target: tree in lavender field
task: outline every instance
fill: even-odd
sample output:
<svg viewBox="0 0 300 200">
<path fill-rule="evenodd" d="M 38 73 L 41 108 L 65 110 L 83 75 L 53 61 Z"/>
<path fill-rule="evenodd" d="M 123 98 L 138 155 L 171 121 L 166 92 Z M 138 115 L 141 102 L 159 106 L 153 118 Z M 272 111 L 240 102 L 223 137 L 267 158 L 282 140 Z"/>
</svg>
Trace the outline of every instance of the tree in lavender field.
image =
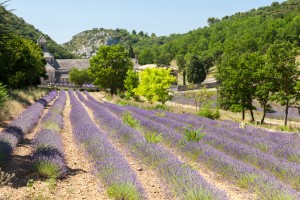
<svg viewBox="0 0 300 200">
<path fill-rule="evenodd" d="M 133 67 L 133 64 L 128 54 L 125 50 L 125 48 L 119 45 L 115 45 L 111 46 L 101 46 L 97 52 L 96 55 L 91 58 L 90 63 L 89 74 L 94 80 L 93 84 L 99 87 L 99 88 L 110 89 L 110 95 L 117 94 L 117 90 L 124 90 L 124 79 L 125 81 L 127 71 Z"/>
<path fill-rule="evenodd" d="M 139 88 L 134 89 L 135 94 L 142 96 L 144 96 L 148 101 L 153 102 L 160 102 L 164 104 L 165 102 L 171 98 L 171 97 L 168 90 L 171 85 L 176 79 L 175 77 L 170 74 L 170 69 L 158 68 L 148 68 L 141 72 L 140 75 L 140 83 L 138 87 Z"/>
</svg>

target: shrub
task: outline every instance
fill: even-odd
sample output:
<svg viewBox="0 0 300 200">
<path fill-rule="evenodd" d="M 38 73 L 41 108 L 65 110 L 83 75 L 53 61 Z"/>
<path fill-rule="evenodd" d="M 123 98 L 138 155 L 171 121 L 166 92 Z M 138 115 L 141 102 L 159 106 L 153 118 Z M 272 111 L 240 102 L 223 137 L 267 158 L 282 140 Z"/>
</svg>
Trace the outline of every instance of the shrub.
<svg viewBox="0 0 300 200">
<path fill-rule="evenodd" d="M 145 138 L 148 143 L 156 143 L 160 142 L 163 138 L 161 133 L 159 134 L 158 134 L 155 132 L 147 132 L 149 133 L 145 133 Z"/>
<path fill-rule="evenodd" d="M 184 129 L 184 139 L 189 142 L 198 142 L 204 137 L 206 133 L 204 132 L 202 132 L 203 127 L 198 128 L 200 129 L 194 130 L 190 128 L 192 127 L 188 127 Z"/>
<path fill-rule="evenodd" d="M 139 125 L 139 121 L 130 114 L 131 113 L 127 111 L 122 114 L 122 119 L 123 123 L 127 124 L 128 125 L 133 128 L 138 128 L 140 124 Z"/>
<path fill-rule="evenodd" d="M 210 100 L 209 102 L 202 106 L 199 110 L 198 115 L 204 117 L 206 117 L 212 119 L 219 119 L 220 117 L 220 113 L 218 109 L 219 108 L 213 108 L 212 103 Z"/>
<path fill-rule="evenodd" d="M 7 99 L 8 98 L 8 94 L 5 86 L 0 82 L 0 107 L 2 107 Z"/>
</svg>

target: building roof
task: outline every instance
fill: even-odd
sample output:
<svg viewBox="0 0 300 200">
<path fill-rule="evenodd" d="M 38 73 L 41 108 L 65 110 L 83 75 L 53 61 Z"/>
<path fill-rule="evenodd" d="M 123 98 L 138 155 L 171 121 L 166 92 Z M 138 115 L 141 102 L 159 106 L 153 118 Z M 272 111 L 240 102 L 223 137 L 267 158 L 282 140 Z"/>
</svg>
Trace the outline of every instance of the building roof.
<svg viewBox="0 0 300 200">
<path fill-rule="evenodd" d="M 37 41 L 37 43 L 47 43 L 47 42 L 44 36 L 42 34 Z"/>
<path fill-rule="evenodd" d="M 47 63 L 45 67 L 46 69 L 46 71 L 55 71 L 55 68 L 48 63 Z"/>
<path fill-rule="evenodd" d="M 55 68 L 63 70 L 65 70 L 69 71 L 70 69 L 75 67 L 79 69 L 87 69 L 90 65 L 89 59 L 56 59 Z"/>
</svg>

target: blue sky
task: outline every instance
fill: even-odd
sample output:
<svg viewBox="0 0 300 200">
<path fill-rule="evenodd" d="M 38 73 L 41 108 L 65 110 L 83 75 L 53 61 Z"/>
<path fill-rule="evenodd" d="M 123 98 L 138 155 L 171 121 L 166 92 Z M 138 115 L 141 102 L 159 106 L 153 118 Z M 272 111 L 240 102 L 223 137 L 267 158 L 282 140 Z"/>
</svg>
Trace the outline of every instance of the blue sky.
<svg viewBox="0 0 300 200">
<path fill-rule="evenodd" d="M 8 9 L 15 9 L 14 13 L 46 34 L 59 43 L 63 43 L 69 41 L 77 33 L 94 28 L 123 28 L 129 31 L 133 30 L 146 32 L 150 35 L 153 32 L 160 36 L 175 33 L 184 33 L 207 25 L 207 18 L 212 17 L 222 18 L 227 15 L 231 15 L 237 12 L 243 12 L 263 6 L 269 6 L 273 2 L 283 2 L 283 0 L 212 0 L 205 1 L 203 0 L 110 0 L 51 0 L 46 1 L 40 0 L 11 0 L 8 4 Z"/>
</svg>

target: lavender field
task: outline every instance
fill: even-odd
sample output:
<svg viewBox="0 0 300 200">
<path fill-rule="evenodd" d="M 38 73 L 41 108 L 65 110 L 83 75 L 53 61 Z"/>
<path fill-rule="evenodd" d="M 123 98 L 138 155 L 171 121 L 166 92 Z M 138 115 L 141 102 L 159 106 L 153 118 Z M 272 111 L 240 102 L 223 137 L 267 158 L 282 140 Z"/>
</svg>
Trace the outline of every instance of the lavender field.
<svg viewBox="0 0 300 200">
<path fill-rule="evenodd" d="M 69 160 L 68 142 L 64 141 L 64 135 L 68 130 L 75 148 L 81 150 L 92 166 L 91 174 L 97 181 L 96 187 L 99 192 L 104 191 L 108 199 L 122 199 L 126 200 L 149 199 L 221 200 L 226 199 L 236 199 L 295 200 L 300 199 L 300 133 L 272 132 L 250 126 L 239 128 L 239 124 L 231 121 L 216 121 L 189 114 L 178 114 L 157 110 L 146 110 L 131 106 L 121 106 L 107 102 L 99 102 L 89 92 L 70 91 L 53 92 L 44 98 L 46 106 L 53 98 L 54 103 L 43 117 L 38 121 L 41 111 L 38 111 L 28 128 L 22 128 L 27 121 L 22 119 L 22 115 L 11 123 L 16 127 L 20 127 L 22 134 L 15 135 L 10 128 L 0 133 L 0 163 L 9 162 L 10 157 L 14 157 L 13 151 L 18 148 L 17 143 L 23 140 L 25 136 L 36 123 L 39 128 L 36 132 L 32 144 L 32 167 L 43 164 L 43 170 L 42 177 L 46 174 L 51 178 L 59 179 L 60 185 L 67 181 L 69 188 L 72 183 L 71 178 L 73 174 Z M 160 184 L 160 192 L 150 190 Z M 141 167 L 137 170 L 133 167 L 133 163 L 138 163 Z M 89 181 L 82 179 L 83 184 L 89 185 Z M 140 173 L 144 173 L 147 179 L 141 177 Z M 147 174 L 150 170 L 154 174 Z M 159 183 L 153 184 L 156 179 Z M 50 177 L 53 170 L 55 174 Z M 26 112 L 31 112 L 31 107 Z"/>
</svg>

